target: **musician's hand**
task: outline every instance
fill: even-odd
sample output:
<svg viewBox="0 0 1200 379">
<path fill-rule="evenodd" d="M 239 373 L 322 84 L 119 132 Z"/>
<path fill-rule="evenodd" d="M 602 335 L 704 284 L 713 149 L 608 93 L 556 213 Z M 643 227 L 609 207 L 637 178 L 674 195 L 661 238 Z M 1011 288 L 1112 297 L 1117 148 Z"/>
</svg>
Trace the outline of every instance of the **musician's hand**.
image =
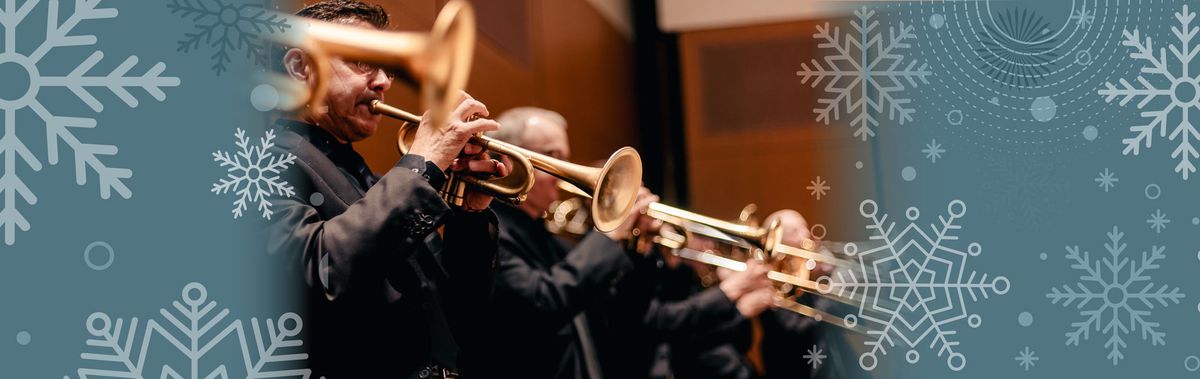
<svg viewBox="0 0 1200 379">
<path fill-rule="evenodd" d="M 622 242 L 628 240 L 632 235 L 634 229 L 640 225 L 652 228 L 656 225 L 661 228 L 661 223 L 656 223 L 651 220 L 646 220 L 647 216 L 645 214 L 649 204 L 659 201 L 659 197 L 650 192 L 648 188 L 642 187 L 639 190 L 635 204 L 626 219 L 615 229 L 604 234 L 614 241 Z M 647 230 L 646 232 L 656 232 L 656 230 Z"/>
<path fill-rule="evenodd" d="M 466 156 L 455 159 L 451 165 L 450 170 L 460 175 L 471 175 L 482 179 L 487 178 L 503 177 L 509 174 L 511 169 L 501 161 L 490 158 L 486 152 L 481 150 L 478 154 Z M 488 207 L 494 197 L 471 186 L 465 191 L 463 207 L 469 211 L 480 211 Z"/>
<path fill-rule="evenodd" d="M 803 216 L 797 211 L 790 209 L 785 209 L 774 212 L 765 219 L 765 223 L 768 225 L 774 220 L 779 220 L 781 225 L 782 237 L 781 242 L 786 245 L 794 247 L 803 247 L 807 245 L 812 245 L 817 242 L 812 236 L 809 225 Z M 813 280 L 822 276 L 831 274 L 834 266 L 823 263 L 817 263 L 813 267 L 809 275 Z M 807 262 L 803 262 L 798 264 L 807 266 Z M 825 255 L 832 257 L 827 251 Z"/>
<path fill-rule="evenodd" d="M 733 272 L 719 283 L 719 289 L 732 301 L 736 302 L 742 297 L 747 294 L 760 289 L 769 288 L 773 288 L 770 281 L 767 277 L 770 267 L 763 263 L 753 259 L 748 261 L 746 270 L 738 272 Z"/>
<path fill-rule="evenodd" d="M 755 290 L 743 296 L 735 302 L 736 308 L 743 317 L 750 318 L 755 317 L 771 307 L 774 303 L 775 289 L 771 287 Z"/>
<path fill-rule="evenodd" d="M 416 131 L 415 139 L 410 149 L 410 153 L 419 155 L 434 163 L 443 171 L 447 169 L 460 154 L 471 155 L 478 155 L 482 151 L 481 147 L 467 143 L 470 137 L 478 133 L 499 130 L 499 123 L 481 117 L 487 117 L 489 113 L 485 105 L 463 92 L 462 99 L 457 108 L 450 113 L 447 125 L 429 125 L 430 115 L 428 111 L 423 115 L 421 124 Z M 472 120 L 475 116 L 480 118 Z"/>
</svg>

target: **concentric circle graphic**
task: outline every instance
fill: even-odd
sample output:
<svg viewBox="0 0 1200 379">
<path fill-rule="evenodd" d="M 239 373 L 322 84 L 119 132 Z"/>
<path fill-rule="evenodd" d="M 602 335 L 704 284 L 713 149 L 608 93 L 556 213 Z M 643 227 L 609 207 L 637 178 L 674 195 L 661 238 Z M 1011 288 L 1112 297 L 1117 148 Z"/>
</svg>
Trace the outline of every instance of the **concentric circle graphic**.
<svg viewBox="0 0 1200 379">
<path fill-rule="evenodd" d="M 939 91 L 936 95 L 920 96 L 920 115 L 950 115 L 954 117 L 923 117 L 915 121 L 939 125 L 950 134 L 977 147 L 1008 154 L 1045 155 L 1070 151 L 1123 134 L 1125 127 L 1116 127 L 1106 118 L 1116 110 L 1096 93 L 1106 82 L 1138 70 L 1137 62 L 1127 59 L 1128 51 L 1121 44 L 1123 30 L 1166 22 L 1175 6 L 1162 0 L 1125 1 L 1109 0 L 1038 1 L 1028 0 L 1008 1 L 982 0 L 978 1 L 929 1 L 896 3 L 879 6 L 899 9 L 890 15 L 916 27 L 916 49 L 933 72 L 928 89 Z"/>
</svg>

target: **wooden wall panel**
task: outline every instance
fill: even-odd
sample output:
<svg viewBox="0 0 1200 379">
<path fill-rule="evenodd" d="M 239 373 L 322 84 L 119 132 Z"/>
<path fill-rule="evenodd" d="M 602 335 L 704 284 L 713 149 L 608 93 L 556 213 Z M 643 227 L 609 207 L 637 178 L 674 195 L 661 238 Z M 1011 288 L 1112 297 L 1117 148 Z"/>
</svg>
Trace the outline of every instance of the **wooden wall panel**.
<svg viewBox="0 0 1200 379">
<path fill-rule="evenodd" d="M 543 63 L 538 105 L 561 112 L 568 119 L 573 159 L 578 162 L 586 162 L 606 158 L 620 146 L 637 146 L 638 135 L 635 125 L 633 86 L 633 57 L 632 44 L 599 14 L 590 4 L 582 0 L 541 0 L 540 5 L 540 34 L 544 42 L 540 58 Z"/>
<path fill-rule="evenodd" d="M 869 156 L 870 145 L 853 138 L 844 125 L 826 125 L 816 122 L 814 112 L 821 89 L 801 83 L 795 73 L 802 63 L 823 56 L 812 37 L 817 21 L 785 23 L 682 33 L 680 42 L 685 120 L 685 138 L 691 207 L 697 211 L 719 217 L 732 218 L 746 203 L 755 202 L 764 214 L 783 208 L 798 209 L 813 222 L 829 218 L 831 208 L 844 209 L 858 200 L 838 195 L 863 184 L 855 174 L 854 161 L 844 158 L 854 154 Z M 833 188 L 819 202 L 806 188 L 818 175 Z"/>
</svg>

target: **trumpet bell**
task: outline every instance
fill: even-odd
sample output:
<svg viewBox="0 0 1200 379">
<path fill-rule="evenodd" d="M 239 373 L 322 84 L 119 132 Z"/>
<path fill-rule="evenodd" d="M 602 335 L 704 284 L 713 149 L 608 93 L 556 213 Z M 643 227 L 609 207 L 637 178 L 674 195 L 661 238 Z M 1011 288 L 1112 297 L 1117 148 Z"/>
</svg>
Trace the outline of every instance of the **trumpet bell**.
<svg viewBox="0 0 1200 379">
<path fill-rule="evenodd" d="M 612 154 L 594 179 L 595 187 L 592 197 L 591 213 L 597 229 L 603 231 L 610 231 L 616 229 L 624 220 L 635 204 L 642 179 L 642 166 L 640 156 L 635 150 L 629 147 L 623 147 Z M 573 183 L 581 189 L 589 186 Z"/>
<path fill-rule="evenodd" d="M 440 125 L 445 121 L 445 117 L 455 108 L 462 96 L 462 91 L 466 86 L 470 73 L 475 45 L 476 32 L 474 12 L 468 3 L 459 1 L 450 1 L 442 10 L 435 22 L 429 38 L 430 42 L 423 60 L 417 60 L 413 71 L 426 74 L 427 83 L 421 87 L 422 97 L 427 102 L 434 125 Z"/>
<path fill-rule="evenodd" d="M 423 104 L 430 109 L 431 121 L 442 122 L 458 103 L 469 76 L 473 56 L 476 30 L 474 12 L 466 1 L 452 0 L 443 7 L 430 32 L 398 32 L 375 30 L 290 15 L 281 16 L 298 29 L 293 32 L 276 34 L 269 37 L 282 45 L 301 48 L 309 58 L 313 73 L 313 84 L 310 88 L 299 81 L 277 75 L 266 78 L 275 86 L 283 89 L 285 101 L 280 106 L 280 110 L 295 110 L 307 104 L 312 111 L 321 112 L 324 108 L 323 99 L 331 74 L 330 61 L 332 57 L 370 63 L 399 74 L 414 86 L 419 86 Z"/>
</svg>

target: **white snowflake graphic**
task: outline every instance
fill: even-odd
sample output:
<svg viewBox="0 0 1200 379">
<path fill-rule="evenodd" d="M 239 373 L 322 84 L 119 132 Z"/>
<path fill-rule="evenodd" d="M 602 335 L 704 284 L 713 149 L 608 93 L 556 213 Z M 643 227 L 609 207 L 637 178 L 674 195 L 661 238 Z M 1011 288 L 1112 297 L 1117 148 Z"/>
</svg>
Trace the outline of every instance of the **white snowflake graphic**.
<svg viewBox="0 0 1200 379">
<path fill-rule="evenodd" d="M 1107 192 L 1116 185 L 1119 180 L 1120 179 L 1115 177 L 1115 173 L 1111 172 L 1108 168 L 1105 168 L 1103 172 L 1099 173 L 1099 177 L 1094 179 L 1105 192 Z"/>
<path fill-rule="evenodd" d="M 249 324 L 252 340 L 248 342 L 246 326 L 242 320 L 226 321 L 230 309 L 223 309 L 213 314 L 217 301 L 207 301 L 206 287 L 198 283 L 191 283 L 183 287 L 181 301 L 173 301 L 174 313 L 163 307 L 160 312 L 166 324 L 151 318 L 139 331 L 139 318 L 130 318 L 127 331 L 124 319 L 118 318 L 114 321 L 107 313 L 97 312 L 88 317 L 85 325 L 91 337 L 86 342 L 94 351 L 81 353 L 81 358 L 94 364 L 96 368 L 79 368 L 76 373 L 80 379 L 91 377 L 144 379 L 142 378 L 229 378 L 231 369 L 239 373 L 238 365 L 220 364 L 207 374 L 200 374 L 201 361 L 211 351 L 234 336 L 241 352 L 246 378 L 309 378 L 311 370 L 303 367 L 309 355 L 301 350 L 303 341 L 297 337 L 303 327 L 301 317 L 288 311 L 276 320 L 267 319 L 261 324 L 257 318 L 251 318 Z M 148 352 L 159 360 L 163 353 L 162 349 L 151 350 L 155 337 L 159 337 L 190 361 L 190 368 L 178 371 L 168 364 L 162 364 L 159 375 L 154 374 L 152 365 L 147 363 Z M 205 362 L 204 367 L 212 367 L 211 362 Z"/>
<path fill-rule="evenodd" d="M 941 158 L 942 153 L 947 151 L 941 147 L 941 145 L 936 142 L 936 139 L 932 139 L 930 143 L 926 145 L 926 148 L 921 150 L 922 153 L 925 153 L 926 158 L 931 160 L 932 163 L 936 163 L 937 159 Z"/>
<path fill-rule="evenodd" d="M 817 200 L 820 200 L 822 196 L 826 195 L 831 188 L 820 176 L 817 176 L 815 180 L 811 181 L 809 186 L 805 187 L 810 191 L 810 195 L 815 196 Z"/>
<path fill-rule="evenodd" d="M 1034 363 L 1040 359 L 1035 354 L 1027 345 L 1023 351 L 1019 352 L 1019 355 L 1015 359 L 1019 365 L 1023 367 L 1025 371 L 1029 371 L 1030 368 L 1036 364 Z"/>
<path fill-rule="evenodd" d="M 1156 209 L 1156 212 L 1150 215 L 1150 218 L 1146 220 L 1146 221 L 1150 228 L 1155 230 L 1156 233 L 1161 233 L 1162 229 L 1165 229 L 1171 220 L 1167 219 L 1165 214 L 1160 209 Z"/>
<path fill-rule="evenodd" d="M 215 194 L 222 194 L 234 191 L 239 198 L 233 202 L 235 206 L 232 212 L 235 219 L 241 216 L 243 211 L 247 209 L 250 203 L 257 202 L 258 210 L 262 212 L 262 217 L 269 220 L 274 212 L 269 208 L 272 204 L 269 199 L 272 195 L 287 197 L 295 195 L 294 187 L 279 178 L 282 172 L 295 162 L 296 157 L 290 153 L 278 157 L 269 151 L 274 145 L 273 141 L 275 135 L 273 130 L 268 130 L 257 146 L 250 146 L 250 140 L 240 128 L 235 132 L 236 144 L 240 150 L 234 154 L 218 151 L 213 153 L 213 159 L 223 167 L 227 167 L 227 176 L 214 183 L 211 191 Z"/>
<path fill-rule="evenodd" d="M 1086 3 L 1081 5 L 1080 10 L 1072 10 L 1071 14 L 1069 17 L 1069 21 L 1074 21 L 1077 29 L 1083 29 L 1091 26 L 1095 19 L 1096 12 L 1093 10 L 1089 11 L 1087 8 Z"/>
<path fill-rule="evenodd" d="M 886 111 L 888 120 L 898 121 L 901 125 L 911 120 L 916 110 L 910 107 L 911 99 L 899 97 L 909 86 L 916 87 L 918 82 L 927 84 L 931 73 L 927 64 L 908 59 L 899 51 L 911 47 L 911 41 L 916 38 L 912 26 L 901 22 L 898 27 L 889 28 L 885 39 L 879 28 L 879 22 L 873 19 L 875 11 L 864 8 L 854 11 L 857 19 L 851 23 L 853 31 L 843 34 L 840 27 L 834 27 L 831 32 L 829 22 L 819 27 L 813 37 L 821 41 L 817 47 L 824 49 L 834 49 L 836 54 L 824 58 L 824 64 L 815 59 L 809 64 L 803 63 L 797 74 L 801 79 L 801 83 L 809 83 L 814 88 L 828 78 L 824 90 L 834 97 L 817 100 L 824 106 L 813 110 L 817 115 L 817 121 L 829 124 L 844 114 L 852 116 L 851 125 L 858 127 L 853 135 L 865 141 L 874 136 L 880 120 L 876 117 Z"/>
<path fill-rule="evenodd" d="M 41 1 L 29 0 L 18 6 L 15 1 L 8 1 L 0 9 L 0 22 L 4 37 L 0 54 L 0 72 L 7 78 L 27 78 L 16 82 L 2 83 L 7 95 L 0 95 L 0 110 L 4 115 L 0 150 L 4 163 L 3 174 L 0 178 L 0 192 L 4 198 L 3 208 L 0 212 L 0 225 L 4 230 L 4 243 L 14 245 L 17 229 L 28 231 L 32 226 L 18 207 L 18 199 L 31 206 L 40 200 L 18 173 L 19 161 L 34 171 L 42 171 L 43 164 L 26 143 L 17 136 L 17 114 L 21 111 L 31 111 L 45 123 L 47 164 L 58 165 L 60 141 L 74 153 L 74 170 L 77 185 L 86 185 L 89 171 L 95 172 L 101 199 L 108 199 L 114 191 L 123 198 L 131 198 L 132 192 L 124 182 L 132 176 L 132 170 L 108 166 L 101 157 L 116 155 L 119 149 L 113 145 L 87 143 L 79 139 L 74 130 L 95 128 L 98 124 L 94 118 L 57 116 L 53 104 L 45 104 L 38 97 L 42 90 L 52 87 L 64 88 L 95 112 L 100 112 L 105 108 L 92 92 L 104 87 L 132 109 L 140 104 L 129 88 L 141 88 L 157 101 L 165 100 L 166 95 L 161 88 L 179 86 L 179 78 L 160 76 L 165 69 L 164 63 L 158 63 L 140 75 L 127 75 L 139 63 L 136 56 L 129 57 L 107 74 L 90 72 L 105 56 L 97 49 L 65 75 L 58 76 L 44 72 L 39 65 L 50 52 L 58 48 L 89 46 L 96 45 L 97 36 L 84 34 L 70 35 L 83 21 L 116 18 L 119 12 L 113 8 L 99 8 L 101 0 L 75 1 L 75 11 L 60 22 L 58 2 L 52 1 L 46 6 L 47 22 L 45 37 L 34 50 L 25 55 L 17 49 L 18 31 L 37 30 L 29 27 L 20 28 Z"/>
<path fill-rule="evenodd" d="M 814 369 L 821 365 L 827 357 L 820 348 L 813 344 L 812 348 L 807 350 L 807 354 L 802 355 L 802 358 L 806 359 L 807 363 Z"/>
<path fill-rule="evenodd" d="M 1200 74 L 1190 71 L 1194 58 L 1200 54 L 1200 44 L 1192 41 L 1200 32 L 1200 27 L 1191 26 L 1196 14 L 1183 5 L 1182 11 L 1174 14 L 1180 25 L 1171 29 L 1180 44 L 1169 47 L 1173 60 L 1169 59 L 1166 47 L 1155 50 L 1150 37 L 1142 38 L 1138 29 L 1123 31 L 1125 39 L 1122 44 L 1136 50 L 1129 54 L 1131 58 L 1144 61 L 1145 65 L 1136 79 L 1137 85 L 1122 78 L 1117 86 L 1109 82 L 1097 92 L 1108 102 L 1120 97 L 1119 105 L 1124 106 L 1133 100 L 1140 98 L 1135 107 L 1143 109 L 1156 99 L 1163 98 L 1152 110 L 1141 111 L 1141 116 L 1150 120 L 1147 124 L 1129 127 L 1134 137 L 1121 139 L 1124 145 L 1123 154 L 1138 155 L 1142 146 L 1150 149 L 1156 129 L 1160 138 L 1165 137 L 1178 143 L 1171 156 L 1179 161 L 1174 169 L 1185 180 L 1197 170 L 1193 159 L 1200 158 L 1196 143 L 1200 141 L 1200 132 L 1190 119 L 1190 113 L 1200 110 Z M 1174 112 L 1179 123 L 1172 124 L 1169 120 Z"/>
<path fill-rule="evenodd" d="M 257 4 L 230 4 L 228 0 L 173 0 L 168 6 L 171 13 L 195 23 L 196 32 L 186 33 L 183 40 L 179 41 L 178 51 L 186 53 L 200 49 L 202 44 L 216 49 L 211 58 L 214 62 L 212 68 L 218 76 L 227 70 L 226 64 L 231 62 L 230 53 L 245 50 L 246 59 L 252 59 L 261 66 L 267 66 L 269 58 L 269 45 L 258 38 L 264 34 L 284 33 L 290 27 L 285 19 Z"/>
<path fill-rule="evenodd" d="M 1112 232 L 1106 233 L 1109 241 L 1103 244 L 1109 256 L 1093 260 L 1086 250 L 1081 255 L 1079 246 L 1068 246 L 1066 257 L 1073 269 L 1082 272 L 1077 283 L 1052 289 L 1046 296 L 1054 304 L 1062 303 L 1065 308 L 1074 305 L 1076 309 L 1082 309 L 1078 315 L 1085 317 L 1083 321 L 1071 323 L 1073 330 L 1065 334 L 1067 338 L 1066 344 L 1078 346 L 1081 340 L 1088 340 L 1091 331 L 1099 331 L 1109 336 L 1104 345 L 1109 351 L 1107 356 L 1115 367 L 1124 356 L 1122 349 L 1126 347 L 1125 335 L 1141 330 L 1142 339 L 1149 339 L 1154 346 L 1165 344 L 1165 333 L 1158 329 L 1160 324 L 1148 319 L 1156 303 L 1164 307 L 1173 303 L 1178 304 L 1185 295 L 1178 287 L 1172 289 L 1165 283 L 1156 290 L 1148 271 L 1160 268 L 1159 262 L 1165 258 L 1165 246 L 1152 246 L 1149 252 L 1143 251 L 1140 259 L 1131 259 L 1123 254 L 1128 244 L 1121 241 L 1125 235 L 1114 226 Z M 1104 322 L 1104 315 L 1109 315 L 1108 321 Z"/>
<path fill-rule="evenodd" d="M 910 206 L 905 213 L 908 223 L 900 228 L 878 209 L 878 205 L 871 199 L 860 203 L 860 214 L 871 221 L 866 227 L 871 233 L 870 239 L 880 245 L 860 252 L 857 244 L 849 243 L 844 246 L 844 252 L 858 260 L 857 268 L 818 278 L 818 289 L 822 292 L 859 300 L 858 313 L 845 316 L 845 322 L 852 326 L 862 321 L 873 322 L 879 326 L 868 328 L 865 345 L 871 349 L 860 355 L 859 364 L 864 370 L 874 370 L 881 354 L 887 354 L 887 348 L 901 344 L 906 348 L 905 359 L 910 364 L 918 362 L 920 357 L 916 347 L 923 342 L 940 357 L 946 355 L 947 367 L 957 372 L 966 366 L 966 357 L 954 349 L 960 343 L 952 338 L 957 332 L 950 327 L 964 318 L 971 328 L 979 327 L 983 321 L 979 314 L 969 314 L 966 308 L 968 294 L 972 302 L 989 297 L 991 292 L 1002 296 L 1011 286 L 1006 276 L 992 278 L 965 267 L 968 256 L 978 256 L 983 252 L 980 243 L 968 243 L 965 252 L 954 246 L 960 237 L 955 232 L 963 227 L 957 223 L 965 214 L 966 206 L 961 200 L 953 200 L 947 207 L 948 215 L 938 217 L 938 222 L 926 229 L 919 226 L 920 210 Z"/>
</svg>

